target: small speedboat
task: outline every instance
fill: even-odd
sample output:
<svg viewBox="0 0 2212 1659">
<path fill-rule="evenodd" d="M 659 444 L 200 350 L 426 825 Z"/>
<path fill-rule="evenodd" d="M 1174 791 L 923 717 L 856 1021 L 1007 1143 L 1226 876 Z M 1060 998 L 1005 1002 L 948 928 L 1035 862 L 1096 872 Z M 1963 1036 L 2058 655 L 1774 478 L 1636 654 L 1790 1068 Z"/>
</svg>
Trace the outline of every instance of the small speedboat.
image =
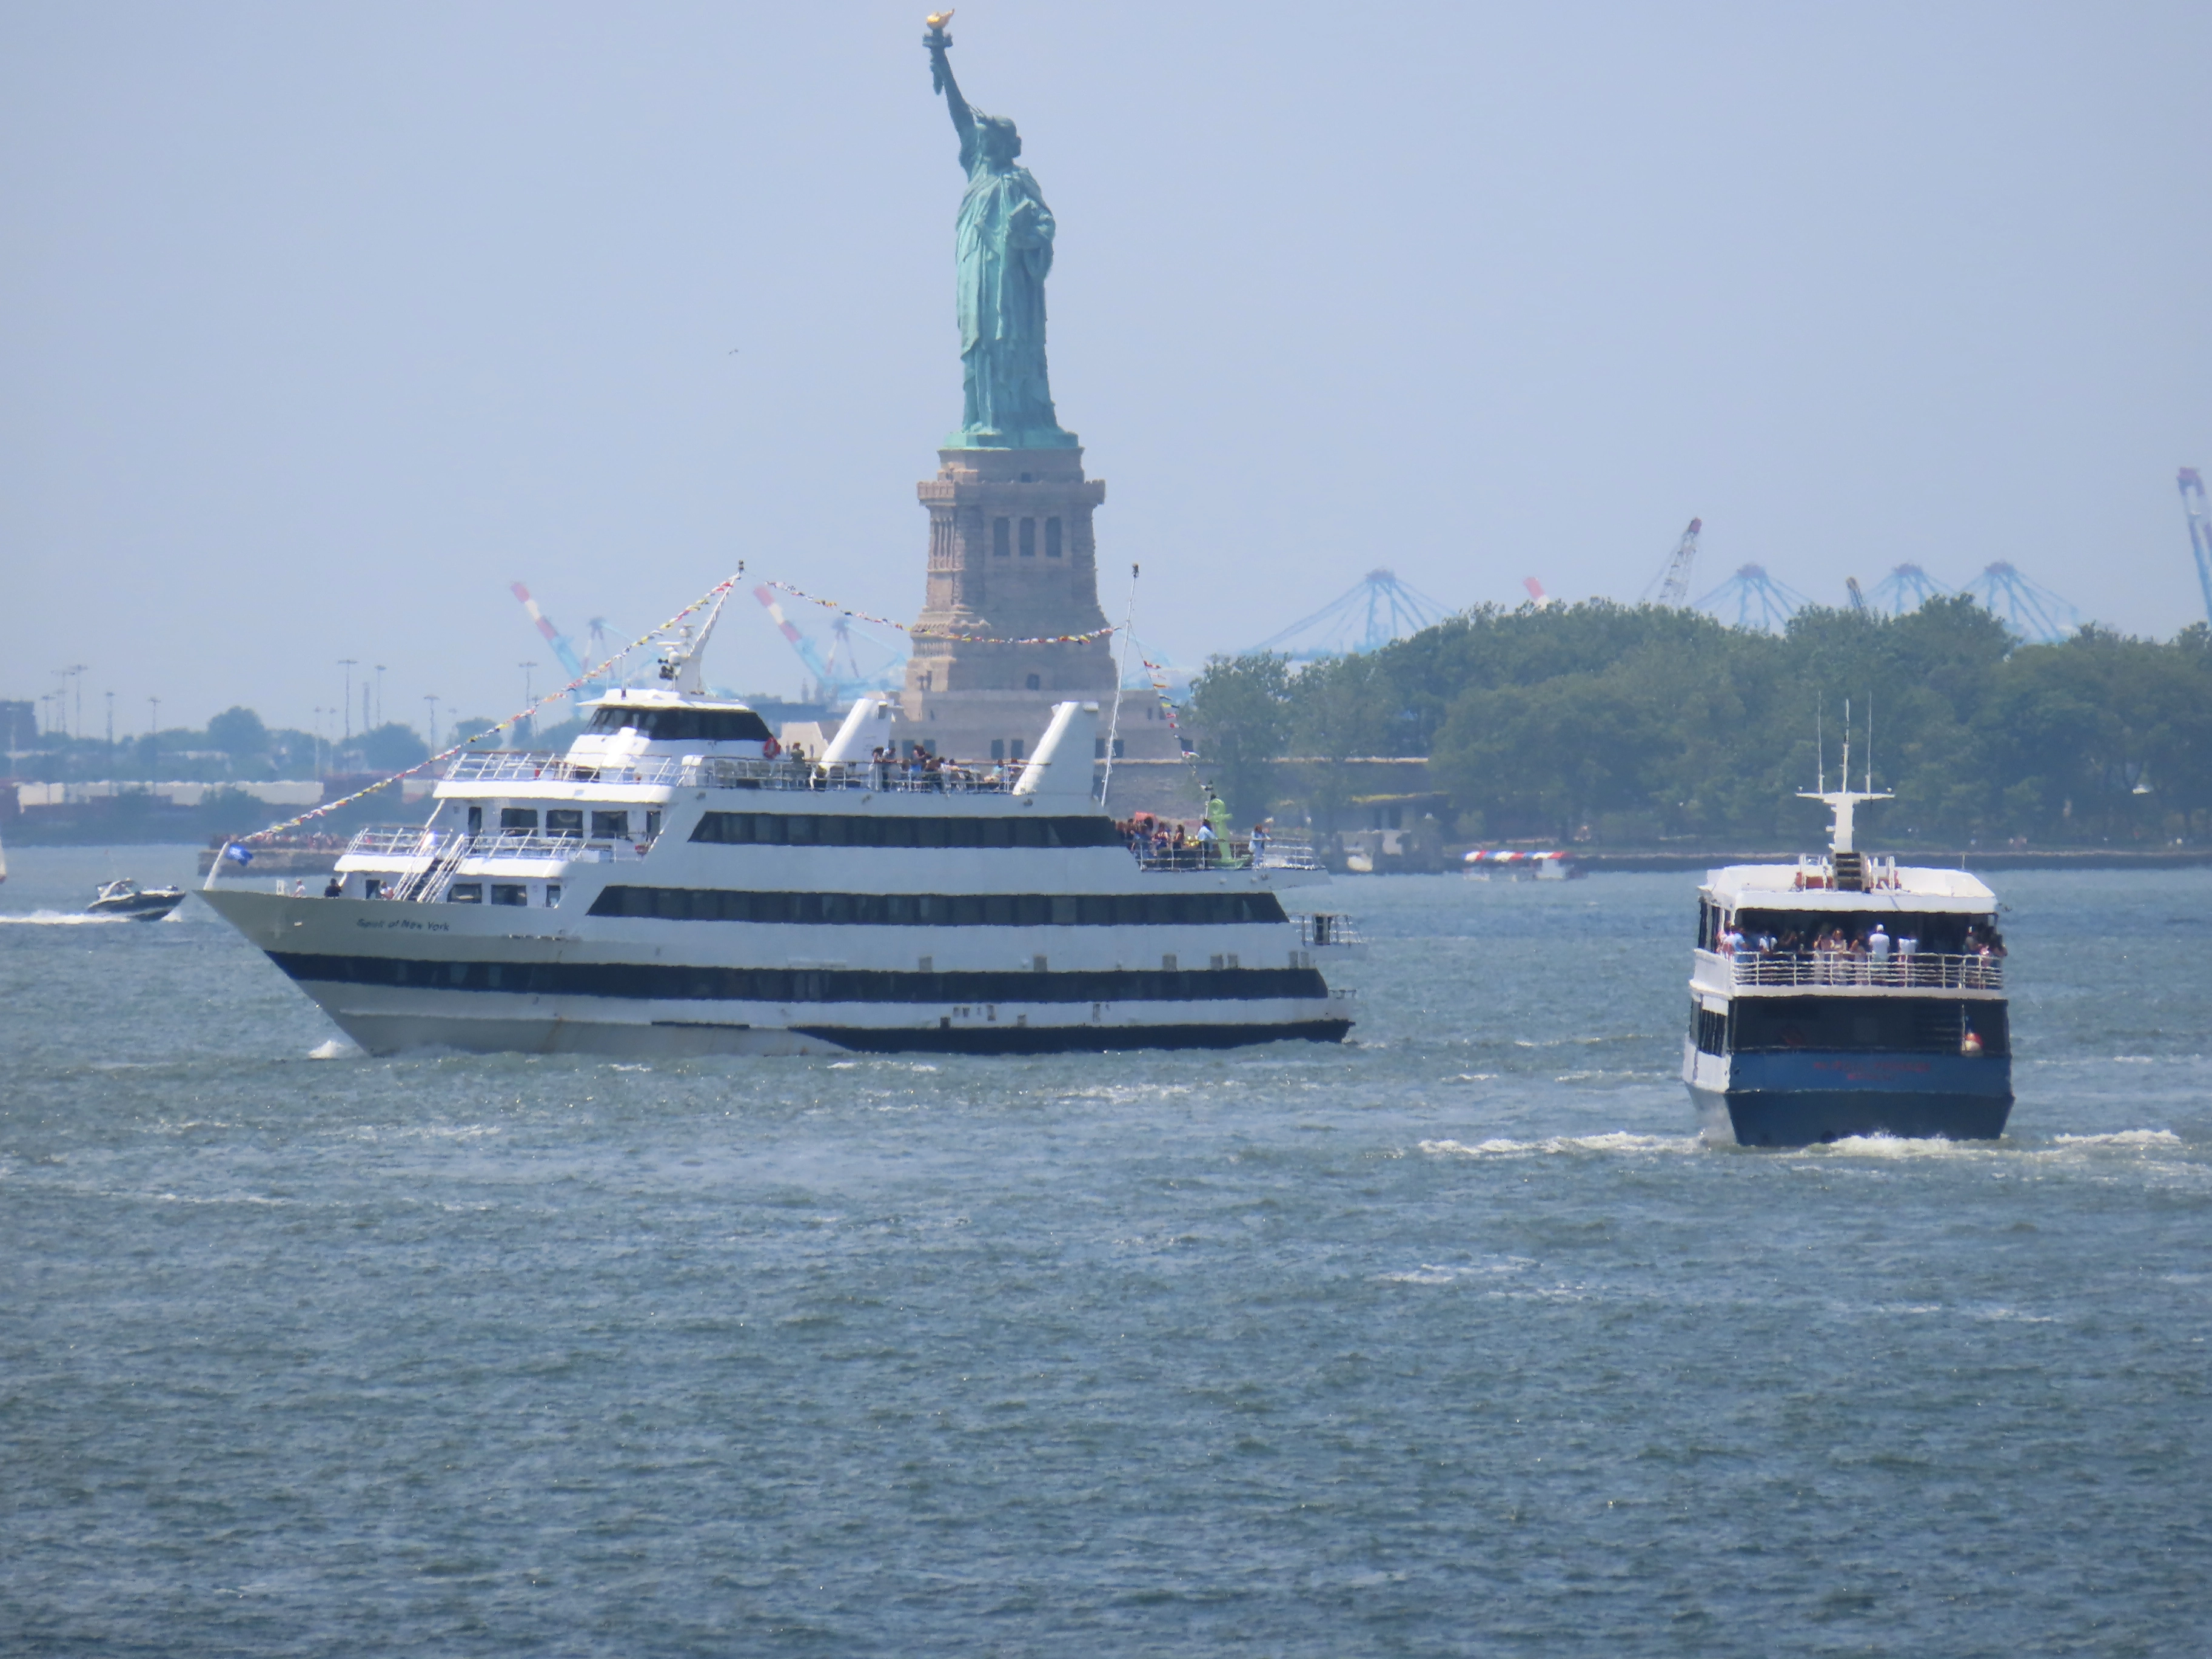
<svg viewBox="0 0 2212 1659">
<path fill-rule="evenodd" d="M 98 889 L 94 901 L 87 907 L 86 915 L 156 921 L 170 914 L 187 896 L 183 890 L 171 886 L 141 890 L 133 879 L 125 878 L 106 883 Z"/>
</svg>

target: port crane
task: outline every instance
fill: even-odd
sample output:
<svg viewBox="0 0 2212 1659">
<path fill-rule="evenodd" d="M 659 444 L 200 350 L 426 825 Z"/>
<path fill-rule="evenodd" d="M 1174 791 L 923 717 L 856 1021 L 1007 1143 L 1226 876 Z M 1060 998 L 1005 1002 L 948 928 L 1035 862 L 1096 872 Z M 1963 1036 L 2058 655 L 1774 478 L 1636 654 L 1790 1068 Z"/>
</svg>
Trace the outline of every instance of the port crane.
<svg viewBox="0 0 2212 1659">
<path fill-rule="evenodd" d="M 816 698 L 838 709 L 847 707 L 857 697 L 868 693 L 896 690 L 905 653 L 869 635 L 860 634 L 885 660 L 873 674 L 863 670 L 854 640 L 851 617 L 840 614 L 831 623 L 832 641 L 826 657 L 809 637 L 788 620 L 773 591 L 764 584 L 755 587 L 753 595 L 814 678 Z"/>
<path fill-rule="evenodd" d="M 585 679 L 588 667 L 576 651 L 573 640 L 560 631 L 546 615 L 521 581 L 511 583 L 511 591 L 555 654 L 571 681 Z M 573 696 L 577 703 L 601 695 L 606 689 L 605 679 L 592 679 L 579 686 Z M 593 650 L 597 655 L 605 639 L 605 619 L 592 619 Z"/>
<path fill-rule="evenodd" d="M 2212 623 L 2212 522 L 2208 522 L 2206 513 L 2206 491 L 2198 470 L 2186 467 L 2179 470 L 2178 483 L 2187 522 L 2196 567 L 2204 601 L 2208 621 Z"/>
<path fill-rule="evenodd" d="M 1642 599 L 1665 607 L 1681 607 L 1687 600 L 1702 526 L 1701 518 L 1692 518 L 1659 575 L 1645 589 Z"/>
</svg>

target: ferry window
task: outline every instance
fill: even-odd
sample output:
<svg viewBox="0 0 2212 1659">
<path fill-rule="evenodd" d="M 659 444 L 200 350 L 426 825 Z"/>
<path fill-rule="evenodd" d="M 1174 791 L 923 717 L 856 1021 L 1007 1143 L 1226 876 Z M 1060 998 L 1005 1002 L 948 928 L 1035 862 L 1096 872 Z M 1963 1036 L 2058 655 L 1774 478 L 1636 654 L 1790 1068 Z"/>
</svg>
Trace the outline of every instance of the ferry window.
<svg viewBox="0 0 2212 1659">
<path fill-rule="evenodd" d="M 1011 522 L 1008 518 L 1001 517 L 993 520 L 993 555 L 997 557 L 1007 557 L 1011 556 Z"/>
<path fill-rule="evenodd" d="M 629 727 L 631 723 L 631 716 L 629 711 L 617 708 L 604 707 L 595 711 L 588 728 L 589 732 L 595 734 L 610 734 L 618 732 Z"/>
<path fill-rule="evenodd" d="M 549 809 L 545 815 L 545 828 L 550 834 L 568 833 L 580 835 L 583 828 L 583 809 Z"/>
<path fill-rule="evenodd" d="M 471 836 L 482 833 L 483 826 L 483 813 L 481 805 L 471 805 L 467 809 L 467 832 Z"/>
<path fill-rule="evenodd" d="M 504 830 L 535 830 L 538 824 L 538 813 L 536 809 L 511 807 L 501 809 L 501 828 Z"/>
<path fill-rule="evenodd" d="M 528 904 L 528 889 L 526 884 L 491 884 L 490 902 L 495 905 L 523 907 Z"/>
<path fill-rule="evenodd" d="M 1036 552 L 1036 520 L 1024 517 L 1020 520 L 1019 535 L 1019 551 L 1022 557 L 1034 557 Z"/>
<path fill-rule="evenodd" d="M 658 811 L 648 811 L 646 814 L 647 825 L 646 833 L 648 837 L 656 836 L 659 831 L 662 814 Z"/>
<path fill-rule="evenodd" d="M 596 837 L 626 838 L 629 833 L 629 813 L 624 811 L 595 811 L 591 812 L 591 834 Z"/>
<path fill-rule="evenodd" d="M 459 903 L 480 903 L 483 900 L 483 884 L 472 883 L 454 883 L 448 888 L 447 902 Z"/>
<path fill-rule="evenodd" d="M 638 731 L 649 741 L 764 742 L 771 734 L 766 722 L 754 711 L 683 708 L 663 708 L 636 711 L 632 719 Z"/>
<path fill-rule="evenodd" d="M 1726 1036 L 1728 1018 L 1726 1012 L 1709 1010 L 1699 1001 L 1693 1001 L 1692 1023 L 1696 1048 L 1701 1052 L 1719 1054 L 1726 1052 Z"/>
<path fill-rule="evenodd" d="M 1285 918 L 1279 902 L 1272 894 L 1054 895 L 878 895 L 832 892 L 746 891 L 610 886 L 593 901 L 591 914 L 674 919 L 880 926 L 1079 926 L 1206 925 L 1279 922 Z"/>
<path fill-rule="evenodd" d="M 1045 553 L 1047 557 L 1056 558 L 1062 556 L 1063 548 L 1062 519 L 1052 516 L 1045 520 Z"/>
<path fill-rule="evenodd" d="M 547 908 L 555 908 L 559 905 L 562 893 L 562 884 L 557 883 L 548 883 L 544 890 L 545 895 L 544 902 Z"/>
</svg>

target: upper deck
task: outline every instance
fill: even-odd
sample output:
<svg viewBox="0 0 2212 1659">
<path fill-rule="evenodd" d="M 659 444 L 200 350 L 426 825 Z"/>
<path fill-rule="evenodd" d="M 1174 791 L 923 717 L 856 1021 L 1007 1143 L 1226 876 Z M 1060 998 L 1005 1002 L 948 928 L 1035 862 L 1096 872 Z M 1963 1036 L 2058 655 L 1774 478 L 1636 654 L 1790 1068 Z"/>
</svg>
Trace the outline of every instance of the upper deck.
<svg viewBox="0 0 2212 1659">
<path fill-rule="evenodd" d="M 1803 856 L 1793 864 L 1733 866 L 1709 871 L 1700 895 L 1729 915 L 1744 909 L 1863 915 L 1868 913 L 1989 915 L 1996 908 L 1996 896 L 1983 881 L 1967 872 L 1899 865 L 1893 858 L 1860 860 L 1856 871 L 1838 869 L 1836 857 Z"/>
</svg>

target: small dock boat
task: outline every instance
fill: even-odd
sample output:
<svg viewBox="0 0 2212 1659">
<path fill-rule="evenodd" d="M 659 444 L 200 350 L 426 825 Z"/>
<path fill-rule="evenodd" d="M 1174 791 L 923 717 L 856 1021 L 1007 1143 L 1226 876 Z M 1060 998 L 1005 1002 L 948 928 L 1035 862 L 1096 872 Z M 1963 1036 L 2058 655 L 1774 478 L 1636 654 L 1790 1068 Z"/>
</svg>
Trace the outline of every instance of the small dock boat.
<svg viewBox="0 0 2212 1659">
<path fill-rule="evenodd" d="M 1891 798 L 1870 789 L 1800 792 L 1832 810 L 1830 853 L 1789 865 L 1741 866 L 1711 871 L 1701 891 L 1683 1073 L 1708 1142 L 1791 1148 L 1858 1136 L 1990 1139 L 2002 1135 L 2013 1103 L 2003 945 L 1992 890 L 1966 871 L 1905 867 L 1856 848 L 1852 813 L 1858 804 Z"/>
<path fill-rule="evenodd" d="M 101 884 L 85 915 L 142 921 L 160 921 L 175 909 L 187 896 L 183 890 L 173 887 L 140 889 L 131 878 L 122 878 Z"/>
</svg>

